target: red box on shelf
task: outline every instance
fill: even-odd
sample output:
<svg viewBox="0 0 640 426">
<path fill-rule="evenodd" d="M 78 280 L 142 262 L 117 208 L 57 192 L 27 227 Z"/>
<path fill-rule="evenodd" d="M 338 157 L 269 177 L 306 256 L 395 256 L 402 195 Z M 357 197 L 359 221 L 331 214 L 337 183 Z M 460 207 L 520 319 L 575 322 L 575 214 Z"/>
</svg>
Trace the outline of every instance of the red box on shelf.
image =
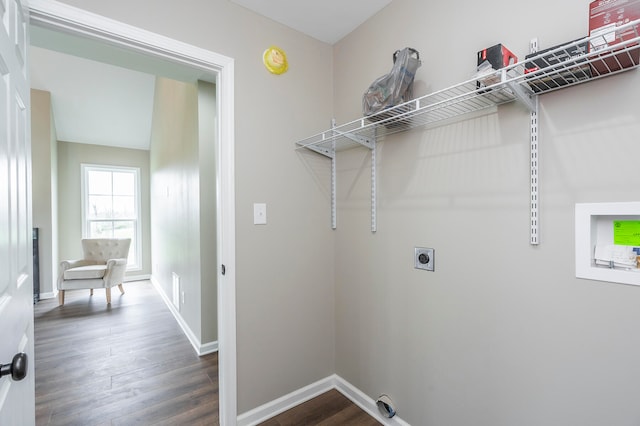
<svg viewBox="0 0 640 426">
<path fill-rule="evenodd" d="M 478 71 L 481 64 L 488 62 L 494 70 L 497 70 L 516 63 L 518 59 L 511 51 L 501 44 L 497 44 L 495 45 L 477 52 L 477 61 Z M 478 88 L 491 85 L 498 82 L 494 76 L 490 77 L 487 77 L 476 83 Z"/>
<path fill-rule="evenodd" d="M 592 38 L 590 45 L 590 52 L 597 52 L 633 38 L 637 37 L 635 29 L 631 28 L 621 31 L 615 31 L 616 28 L 635 20 L 640 19 L 640 0 L 595 0 L 590 3 L 589 10 L 589 34 Z M 591 62 L 594 76 L 600 75 L 626 68 L 632 67 L 640 63 L 640 47 L 629 49 L 628 44 L 619 48 L 622 52 Z"/>
<path fill-rule="evenodd" d="M 477 56 L 477 65 L 481 65 L 484 61 L 488 61 L 495 70 L 508 66 L 517 62 L 517 58 L 511 51 L 501 44 L 497 44 L 488 48 L 486 48 L 478 52 Z"/>
</svg>

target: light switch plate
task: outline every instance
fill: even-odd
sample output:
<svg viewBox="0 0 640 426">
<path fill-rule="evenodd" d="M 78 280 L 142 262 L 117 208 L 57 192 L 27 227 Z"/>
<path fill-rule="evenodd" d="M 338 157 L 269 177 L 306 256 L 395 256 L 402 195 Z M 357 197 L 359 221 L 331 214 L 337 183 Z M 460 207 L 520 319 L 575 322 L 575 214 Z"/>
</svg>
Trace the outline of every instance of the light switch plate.
<svg viewBox="0 0 640 426">
<path fill-rule="evenodd" d="M 267 224 L 267 222 L 266 203 L 254 203 L 254 225 L 262 225 Z"/>
</svg>

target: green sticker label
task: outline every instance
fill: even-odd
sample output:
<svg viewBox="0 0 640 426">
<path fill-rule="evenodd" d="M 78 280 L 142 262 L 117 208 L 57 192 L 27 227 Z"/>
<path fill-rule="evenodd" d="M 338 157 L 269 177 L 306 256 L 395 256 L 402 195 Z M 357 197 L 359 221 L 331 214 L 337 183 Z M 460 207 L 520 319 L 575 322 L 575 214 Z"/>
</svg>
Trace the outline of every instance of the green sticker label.
<svg viewBox="0 0 640 426">
<path fill-rule="evenodd" d="M 617 245 L 633 246 L 640 247 L 640 221 L 613 221 L 614 244 Z"/>
</svg>

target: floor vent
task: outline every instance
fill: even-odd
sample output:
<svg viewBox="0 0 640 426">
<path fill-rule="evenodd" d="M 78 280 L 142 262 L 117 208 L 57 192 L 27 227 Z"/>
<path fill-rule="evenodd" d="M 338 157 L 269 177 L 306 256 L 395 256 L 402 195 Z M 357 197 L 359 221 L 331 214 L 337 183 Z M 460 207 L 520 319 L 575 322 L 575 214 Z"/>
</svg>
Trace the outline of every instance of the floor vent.
<svg viewBox="0 0 640 426">
<path fill-rule="evenodd" d="M 180 278 L 174 271 L 172 274 L 172 296 L 173 294 L 172 300 L 175 307 L 180 311 Z"/>
</svg>

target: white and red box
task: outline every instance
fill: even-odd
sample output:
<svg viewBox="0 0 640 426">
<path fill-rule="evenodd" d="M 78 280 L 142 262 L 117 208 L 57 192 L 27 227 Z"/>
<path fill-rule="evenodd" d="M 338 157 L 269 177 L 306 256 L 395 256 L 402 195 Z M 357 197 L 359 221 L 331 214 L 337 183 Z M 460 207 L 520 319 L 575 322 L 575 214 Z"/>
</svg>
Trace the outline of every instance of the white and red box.
<svg viewBox="0 0 640 426">
<path fill-rule="evenodd" d="M 480 66 L 486 62 L 490 64 L 493 70 L 497 70 L 508 66 L 517 63 L 518 59 L 508 48 L 501 44 L 497 44 L 477 52 L 477 70 L 480 71 Z M 494 74 L 477 81 L 477 87 L 479 88 L 497 83 L 500 79 Z"/>
<path fill-rule="evenodd" d="M 617 44 L 624 43 L 620 48 L 621 52 L 601 60 L 595 60 L 592 64 L 594 76 L 604 74 L 640 64 L 640 47 L 629 49 L 629 44 L 625 42 L 638 36 L 635 29 L 631 27 L 621 31 L 615 29 L 636 20 L 640 19 L 640 0 L 595 0 L 589 4 L 589 34 L 591 38 L 590 52 L 597 52 L 606 49 L 610 51 L 611 47 Z"/>
</svg>

